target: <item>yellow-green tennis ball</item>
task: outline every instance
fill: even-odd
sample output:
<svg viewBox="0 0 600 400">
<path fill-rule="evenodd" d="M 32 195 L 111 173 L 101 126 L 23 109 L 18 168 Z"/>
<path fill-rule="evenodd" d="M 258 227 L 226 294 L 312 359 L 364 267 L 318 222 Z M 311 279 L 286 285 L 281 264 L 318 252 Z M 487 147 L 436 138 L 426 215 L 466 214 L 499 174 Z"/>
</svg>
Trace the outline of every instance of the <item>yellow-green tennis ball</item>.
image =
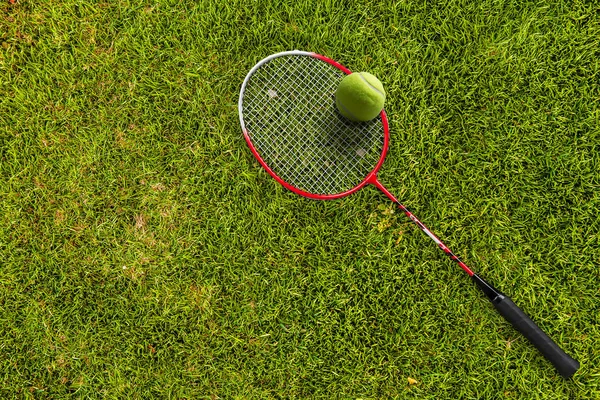
<svg viewBox="0 0 600 400">
<path fill-rule="evenodd" d="M 366 72 L 359 72 L 350 74 L 344 77 L 340 83 L 336 91 L 336 105 L 340 113 L 345 117 L 353 121 L 368 121 L 377 117 L 383 109 L 385 100 L 385 93 L 382 83 L 373 75 Z"/>
</svg>

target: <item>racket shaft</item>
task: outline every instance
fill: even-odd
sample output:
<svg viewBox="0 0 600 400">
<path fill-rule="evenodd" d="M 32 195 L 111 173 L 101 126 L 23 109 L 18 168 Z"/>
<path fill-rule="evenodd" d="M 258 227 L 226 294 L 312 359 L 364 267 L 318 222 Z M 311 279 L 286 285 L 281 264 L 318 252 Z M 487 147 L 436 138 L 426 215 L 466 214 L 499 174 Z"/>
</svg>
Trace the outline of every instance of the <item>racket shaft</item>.
<svg viewBox="0 0 600 400">
<path fill-rule="evenodd" d="M 402 204 L 395 197 L 384 185 L 379 182 L 375 173 L 372 173 L 367 179 L 367 181 L 375 186 L 380 190 L 402 210 L 408 218 L 412 221 L 429 237 L 435 242 L 438 246 L 449 258 L 457 263 L 469 276 L 473 276 L 474 272 L 462 261 L 435 235 L 413 214 Z"/>
<path fill-rule="evenodd" d="M 449 258 L 457 263 L 469 276 L 473 276 L 473 271 L 462 261 L 436 236 L 415 216 L 402 204 L 398 203 L 399 208 L 429 237 L 435 242 L 438 246 Z"/>
</svg>

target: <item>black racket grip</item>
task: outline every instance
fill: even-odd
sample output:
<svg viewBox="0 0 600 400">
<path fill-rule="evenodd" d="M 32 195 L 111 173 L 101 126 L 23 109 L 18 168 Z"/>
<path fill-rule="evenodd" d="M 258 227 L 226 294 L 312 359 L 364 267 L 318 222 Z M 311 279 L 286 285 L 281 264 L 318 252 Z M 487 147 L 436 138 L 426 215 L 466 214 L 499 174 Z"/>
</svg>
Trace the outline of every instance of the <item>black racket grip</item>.
<svg viewBox="0 0 600 400">
<path fill-rule="evenodd" d="M 569 379 L 580 367 L 579 362 L 568 355 L 544 332 L 508 297 L 499 292 L 494 288 L 478 276 L 474 275 L 473 278 L 488 297 L 498 312 L 534 345 L 546 359 L 552 363 L 556 369 L 565 379 Z"/>
</svg>

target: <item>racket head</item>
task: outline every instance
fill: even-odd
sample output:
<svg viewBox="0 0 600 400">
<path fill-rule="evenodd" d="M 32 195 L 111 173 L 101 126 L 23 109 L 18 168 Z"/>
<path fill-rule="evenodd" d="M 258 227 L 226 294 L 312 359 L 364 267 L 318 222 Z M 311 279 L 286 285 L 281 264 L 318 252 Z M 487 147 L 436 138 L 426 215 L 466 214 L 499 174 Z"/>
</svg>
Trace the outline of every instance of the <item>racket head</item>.
<svg viewBox="0 0 600 400">
<path fill-rule="evenodd" d="M 261 60 L 249 71 L 242 85 L 238 106 L 240 122 L 244 137 L 251 151 L 264 169 L 279 183 L 293 192 L 308 198 L 320 200 L 334 199 L 350 195 L 375 180 L 377 172 L 383 164 L 389 145 L 389 131 L 387 117 L 383 109 L 376 119 L 366 122 L 351 122 L 338 113 L 335 103 L 335 91 L 342 78 L 352 71 L 335 61 L 316 53 L 293 50 L 274 54 Z"/>
</svg>

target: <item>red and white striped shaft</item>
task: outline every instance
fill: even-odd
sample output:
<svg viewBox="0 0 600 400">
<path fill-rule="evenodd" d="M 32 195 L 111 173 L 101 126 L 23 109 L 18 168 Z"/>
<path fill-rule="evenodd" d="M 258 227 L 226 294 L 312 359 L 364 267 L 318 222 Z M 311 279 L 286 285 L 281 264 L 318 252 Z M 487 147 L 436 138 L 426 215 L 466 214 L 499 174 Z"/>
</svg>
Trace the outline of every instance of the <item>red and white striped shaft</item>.
<svg viewBox="0 0 600 400">
<path fill-rule="evenodd" d="M 473 276 L 474 272 L 462 261 L 434 234 L 406 207 L 397 200 L 395 196 L 384 187 L 378 180 L 375 173 L 373 173 L 367 178 L 367 182 L 372 184 L 378 188 L 402 210 L 408 218 L 412 221 L 429 237 L 437 244 L 439 248 L 462 268 L 469 276 Z"/>
</svg>

